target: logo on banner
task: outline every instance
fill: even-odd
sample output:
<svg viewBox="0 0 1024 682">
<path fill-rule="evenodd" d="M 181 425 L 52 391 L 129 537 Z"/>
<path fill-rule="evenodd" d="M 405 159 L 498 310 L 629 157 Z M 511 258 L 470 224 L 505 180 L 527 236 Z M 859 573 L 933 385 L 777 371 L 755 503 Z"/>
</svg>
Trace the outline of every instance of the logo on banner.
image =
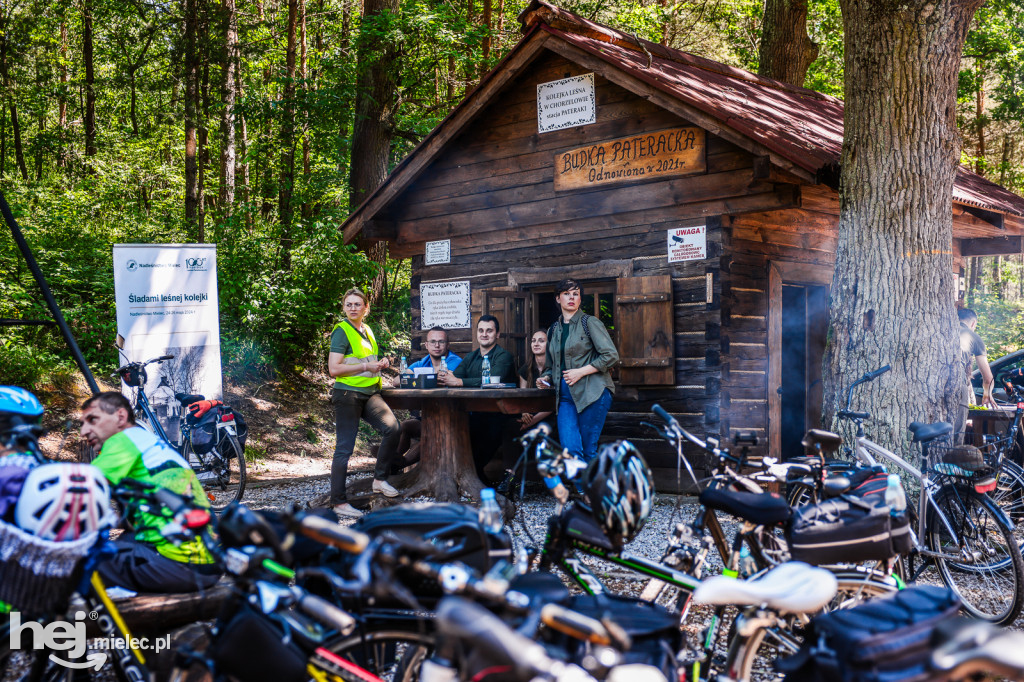
<svg viewBox="0 0 1024 682">
<path fill-rule="evenodd" d="M 203 257 L 186 258 L 186 269 L 189 271 L 205 271 L 207 258 Z"/>
<path fill-rule="evenodd" d="M 135 272 L 138 268 L 138 263 L 133 259 L 127 260 L 126 269 L 130 272 Z"/>
</svg>

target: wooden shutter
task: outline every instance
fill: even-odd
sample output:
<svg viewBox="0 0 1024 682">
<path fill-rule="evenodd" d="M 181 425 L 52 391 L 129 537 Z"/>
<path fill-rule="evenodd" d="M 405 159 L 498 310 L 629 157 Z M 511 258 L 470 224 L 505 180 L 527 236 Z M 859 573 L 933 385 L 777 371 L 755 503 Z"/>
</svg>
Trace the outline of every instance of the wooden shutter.
<svg viewBox="0 0 1024 682">
<path fill-rule="evenodd" d="M 514 355 L 518 367 L 526 361 L 529 350 L 530 323 L 532 319 L 530 298 L 528 294 L 509 288 L 498 288 L 480 291 L 480 314 L 491 314 L 499 320 L 500 335 L 499 344 Z M 473 348 L 478 346 L 475 336 L 475 327 L 479 314 L 473 319 Z"/>
<path fill-rule="evenodd" d="M 623 386 L 654 385 L 675 385 L 672 284 L 670 275 L 620 278 L 616 280 L 616 302 L 615 325 L 618 331 L 620 363 L 619 382 Z"/>
</svg>

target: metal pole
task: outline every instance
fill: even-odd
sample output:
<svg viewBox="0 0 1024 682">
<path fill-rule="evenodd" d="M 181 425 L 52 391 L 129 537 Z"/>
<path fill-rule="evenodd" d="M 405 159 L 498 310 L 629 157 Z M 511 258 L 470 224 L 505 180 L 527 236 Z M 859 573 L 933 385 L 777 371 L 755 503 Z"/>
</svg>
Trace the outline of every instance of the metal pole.
<svg viewBox="0 0 1024 682">
<path fill-rule="evenodd" d="M 11 231 L 12 235 L 27 263 L 40 289 L 69 349 L 93 394 L 99 393 L 100 390 L 91 371 L 87 365 L 79 347 L 68 326 L 41 270 L 38 265 L 11 211 L 2 190 L 0 190 L 0 210 Z"/>
</svg>

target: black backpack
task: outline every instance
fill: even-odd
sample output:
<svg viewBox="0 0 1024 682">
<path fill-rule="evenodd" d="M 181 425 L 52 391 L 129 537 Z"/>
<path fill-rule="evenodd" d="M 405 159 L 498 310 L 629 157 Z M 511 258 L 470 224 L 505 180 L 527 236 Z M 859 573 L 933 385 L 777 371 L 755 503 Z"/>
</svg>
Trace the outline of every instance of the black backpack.
<svg viewBox="0 0 1024 682">
<path fill-rule="evenodd" d="M 873 599 L 852 609 L 835 611 L 815 617 L 810 623 L 803 646 L 796 655 L 776 662 L 779 670 L 786 673 L 786 682 L 921 682 L 930 678 L 929 663 L 931 652 L 930 639 L 935 626 L 956 617 L 961 605 L 959 599 L 947 588 L 935 586 L 914 586 L 884 597 Z"/>
</svg>

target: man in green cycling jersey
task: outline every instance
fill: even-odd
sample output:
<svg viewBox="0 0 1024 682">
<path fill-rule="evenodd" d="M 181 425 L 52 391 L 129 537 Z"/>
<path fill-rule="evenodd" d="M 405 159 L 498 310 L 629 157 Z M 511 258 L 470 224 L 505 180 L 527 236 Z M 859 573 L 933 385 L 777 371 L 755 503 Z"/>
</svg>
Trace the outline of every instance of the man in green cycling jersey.
<svg viewBox="0 0 1024 682">
<path fill-rule="evenodd" d="M 89 398 L 82 406 L 82 436 L 99 454 L 92 462 L 115 486 L 125 478 L 160 486 L 178 494 L 191 496 L 196 505 L 207 507 L 208 501 L 197 478 L 183 457 L 167 443 L 144 428 L 137 426 L 130 402 L 119 392 L 104 392 Z M 96 567 L 105 582 L 139 592 L 186 592 L 209 587 L 218 581 L 220 571 L 200 538 L 176 545 L 161 534 L 161 530 L 170 522 L 170 518 L 149 514 L 133 507 L 125 510 L 125 516 L 135 530 L 133 538 L 115 540 L 116 554 Z"/>
</svg>

